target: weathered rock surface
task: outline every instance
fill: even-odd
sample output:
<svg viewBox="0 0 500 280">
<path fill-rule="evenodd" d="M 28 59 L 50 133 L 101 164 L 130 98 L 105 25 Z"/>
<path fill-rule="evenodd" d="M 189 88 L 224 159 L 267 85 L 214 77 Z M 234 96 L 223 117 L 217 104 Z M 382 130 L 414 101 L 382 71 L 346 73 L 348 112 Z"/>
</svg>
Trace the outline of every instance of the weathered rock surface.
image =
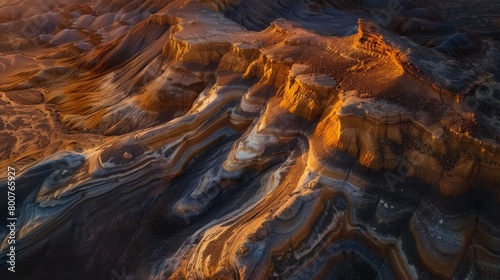
<svg viewBox="0 0 500 280">
<path fill-rule="evenodd" d="M 464 279 L 499 279 L 500 275 L 500 121 L 499 18 L 498 9 L 484 10 L 484 5 L 499 6 L 495 1 L 473 1 L 467 12 L 448 0 L 431 7 L 427 1 L 267 1 L 185 0 L 157 1 L 17 1 L 11 4 L 0 3 L 0 109 L 3 113 L 0 125 L 0 168 L 16 167 L 16 275 L 7 271 L 8 232 L 5 227 L 0 230 L 0 279 Z M 6 177 L 1 177 L 0 190 L 7 190 Z M 7 196 L 0 196 L 1 205 L 7 205 Z"/>
</svg>

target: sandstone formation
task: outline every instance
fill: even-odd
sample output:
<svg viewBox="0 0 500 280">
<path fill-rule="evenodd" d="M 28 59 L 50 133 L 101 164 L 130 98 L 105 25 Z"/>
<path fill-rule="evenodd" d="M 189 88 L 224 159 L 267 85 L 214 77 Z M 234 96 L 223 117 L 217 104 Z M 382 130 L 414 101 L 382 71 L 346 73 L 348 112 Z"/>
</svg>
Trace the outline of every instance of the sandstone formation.
<svg viewBox="0 0 500 280">
<path fill-rule="evenodd" d="M 462 4 L 444 0 L 435 5 L 423 0 L 384 1 L 230 0 L 36 1 L 0 2 L 0 109 L 3 115 L 0 124 L 0 168 L 16 167 L 16 275 L 7 271 L 8 229 L 0 229 L 0 279 L 496 279 L 500 278 L 500 77 L 499 4 L 492 0 L 475 0 Z M 7 190 L 6 172 L 0 179 L 0 190 Z M 7 205 L 7 196 L 1 195 L 1 205 Z M 8 219 L 3 208 L 1 220 Z"/>
</svg>

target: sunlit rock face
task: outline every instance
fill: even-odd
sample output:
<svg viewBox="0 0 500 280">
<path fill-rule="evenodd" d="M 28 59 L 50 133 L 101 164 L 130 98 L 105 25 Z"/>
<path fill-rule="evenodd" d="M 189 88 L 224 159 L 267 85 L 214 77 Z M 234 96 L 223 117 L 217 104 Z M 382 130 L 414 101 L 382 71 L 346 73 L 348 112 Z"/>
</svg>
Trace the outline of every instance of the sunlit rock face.
<svg viewBox="0 0 500 280">
<path fill-rule="evenodd" d="M 463 2 L 402 0 L 378 1 L 247 0 L 41 1 L 0 1 L 0 110 L 0 149 L 2 222 L 7 220 L 7 166 L 16 167 L 16 274 L 7 271 L 8 228 L 0 228 L 0 279 L 500 279 L 500 29 L 499 1 L 487 0 Z"/>
</svg>

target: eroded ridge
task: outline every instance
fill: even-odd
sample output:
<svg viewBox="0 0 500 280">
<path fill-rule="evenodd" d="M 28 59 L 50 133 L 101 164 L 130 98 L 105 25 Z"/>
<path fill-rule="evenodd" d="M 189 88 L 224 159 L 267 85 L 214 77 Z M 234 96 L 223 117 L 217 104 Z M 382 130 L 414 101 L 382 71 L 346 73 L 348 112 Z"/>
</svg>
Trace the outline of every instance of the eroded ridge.
<svg viewBox="0 0 500 280">
<path fill-rule="evenodd" d="M 4 70 L 0 93 L 3 111 L 0 139 L 4 139 L 0 166 L 15 165 L 20 172 L 17 182 L 18 227 L 16 245 L 19 275 L 44 279 L 136 279 L 334 279 L 347 277 L 393 279 L 476 278 L 495 279 L 500 277 L 500 214 L 499 85 L 493 59 L 498 42 L 489 34 L 471 35 L 471 27 L 484 32 L 488 25 L 458 25 L 454 18 L 441 18 L 455 29 L 442 31 L 428 6 L 392 9 L 389 21 L 377 22 L 377 13 L 385 10 L 374 4 L 353 4 L 346 1 L 175 1 L 112 1 L 51 3 L 27 10 L 0 4 L 1 66 Z M 2 266 L 9 246 L 6 232 L 1 231 Z M 406 37 L 397 35 L 427 25 L 428 33 Z M 438 46 L 432 46 L 429 38 L 441 32 Z M 456 42 L 472 36 L 471 44 L 463 48 Z M 20 8 L 29 2 L 18 1 Z"/>
</svg>

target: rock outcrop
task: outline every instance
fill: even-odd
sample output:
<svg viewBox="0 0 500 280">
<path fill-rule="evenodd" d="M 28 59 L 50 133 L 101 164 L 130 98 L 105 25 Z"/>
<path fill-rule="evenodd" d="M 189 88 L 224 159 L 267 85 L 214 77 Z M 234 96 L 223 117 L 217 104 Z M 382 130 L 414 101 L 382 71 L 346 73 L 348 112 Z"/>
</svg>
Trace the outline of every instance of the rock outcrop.
<svg viewBox="0 0 500 280">
<path fill-rule="evenodd" d="M 208 1 L 181 0 L 161 1 L 49 1 L 27 10 L 31 2 L 19 0 L 16 5 L 0 4 L 0 65 L 3 71 L 0 87 L 1 129 L 0 167 L 16 167 L 16 277 L 47 279 L 371 279 L 500 278 L 500 92 L 497 48 L 500 43 L 491 28 L 492 21 L 457 21 L 464 14 L 436 14 L 451 2 L 433 8 L 420 1 L 405 1 L 389 7 L 386 1 Z M 1 279 L 15 279 L 7 270 L 8 231 L 1 229 Z M 7 179 L 1 179 L 0 189 L 7 190 Z M 489 17 L 479 8 L 472 12 Z"/>
</svg>

